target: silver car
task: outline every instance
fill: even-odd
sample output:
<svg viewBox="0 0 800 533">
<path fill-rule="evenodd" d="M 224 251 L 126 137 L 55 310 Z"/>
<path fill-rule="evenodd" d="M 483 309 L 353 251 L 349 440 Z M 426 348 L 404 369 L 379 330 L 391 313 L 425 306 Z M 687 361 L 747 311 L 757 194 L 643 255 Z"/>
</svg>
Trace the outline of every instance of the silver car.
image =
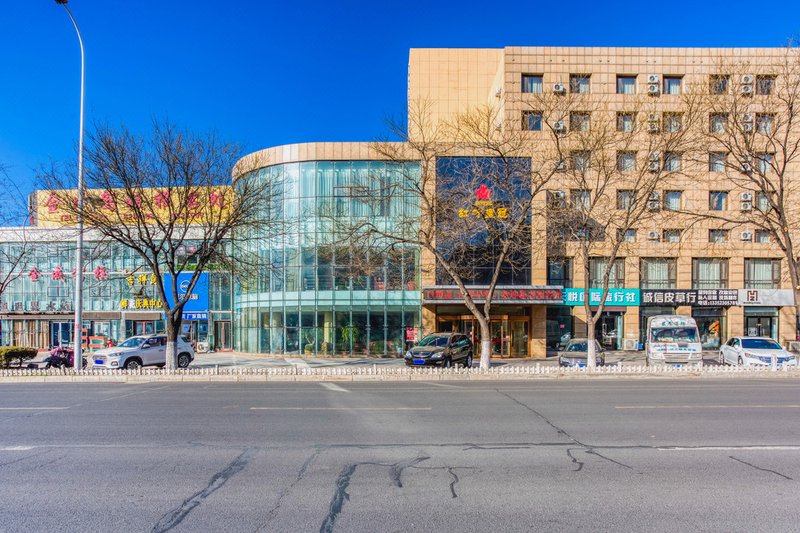
<svg viewBox="0 0 800 533">
<path fill-rule="evenodd" d="M 166 363 L 166 347 L 167 339 L 165 334 L 130 337 L 116 346 L 95 351 L 91 356 L 91 360 L 93 368 L 101 368 L 116 369 L 121 368 L 135 370 L 145 366 L 154 365 L 160 367 L 164 367 Z M 187 368 L 195 356 L 193 348 L 183 337 L 179 336 L 176 348 L 178 353 L 177 362 L 179 368 Z"/>
<path fill-rule="evenodd" d="M 570 340 L 563 350 L 559 354 L 559 366 L 566 367 L 586 367 L 588 359 L 588 344 L 587 339 L 583 338 Z M 594 340 L 596 351 L 596 366 L 604 366 L 605 362 L 602 348 L 597 340 Z"/>
</svg>

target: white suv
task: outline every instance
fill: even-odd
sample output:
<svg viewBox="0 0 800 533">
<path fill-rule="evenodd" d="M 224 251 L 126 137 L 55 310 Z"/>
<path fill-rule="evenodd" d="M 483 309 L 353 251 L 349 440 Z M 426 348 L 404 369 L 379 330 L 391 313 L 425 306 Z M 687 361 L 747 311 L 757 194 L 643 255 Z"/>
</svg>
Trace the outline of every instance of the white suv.
<svg viewBox="0 0 800 533">
<path fill-rule="evenodd" d="M 93 367 L 115 369 L 120 368 L 136 370 L 144 366 L 153 365 L 164 367 L 166 363 L 166 335 L 147 335 L 130 337 L 116 346 L 95 351 L 90 358 Z M 193 348 L 183 337 L 179 335 L 176 349 L 178 353 L 177 362 L 179 368 L 187 368 L 195 356 Z"/>
</svg>

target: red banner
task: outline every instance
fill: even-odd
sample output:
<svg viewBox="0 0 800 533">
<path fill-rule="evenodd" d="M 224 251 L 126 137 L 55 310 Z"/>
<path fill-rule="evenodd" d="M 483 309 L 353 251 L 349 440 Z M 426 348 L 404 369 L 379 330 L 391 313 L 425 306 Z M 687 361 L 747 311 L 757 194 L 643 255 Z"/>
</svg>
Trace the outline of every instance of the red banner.
<svg viewBox="0 0 800 533">
<path fill-rule="evenodd" d="M 496 288 L 492 300 L 495 304 L 499 302 L 524 303 L 562 303 L 562 289 L 553 287 L 537 287 L 533 288 Z M 423 303 L 462 302 L 464 299 L 458 288 L 429 288 L 423 290 Z M 488 289 L 468 289 L 468 292 L 474 301 L 485 301 L 489 293 Z"/>
</svg>

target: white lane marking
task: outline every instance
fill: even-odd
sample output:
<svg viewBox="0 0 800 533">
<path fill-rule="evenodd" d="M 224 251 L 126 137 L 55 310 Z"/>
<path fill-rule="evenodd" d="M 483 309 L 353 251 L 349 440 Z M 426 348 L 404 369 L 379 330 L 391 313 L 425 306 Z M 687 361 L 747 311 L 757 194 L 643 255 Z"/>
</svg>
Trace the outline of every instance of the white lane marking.
<svg viewBox="0 0 800 533">
<path fill-rule="evenodd" d="M 445 384 L 433 382 L 426 382 L 427 385 L 429 385 L 441 387 L 446 388 L 463 389 L 464 387 L 459 386 L 455 385 Z"/>
<path fill-rule="evenodd" d="M 160 390 L 169 387 L 169 385 L 163 385 L 165 386 L 158 387 L 148 388 L 144 390 L 140 390 L 121 395 L 111 397 L 97 400 L 99 402 L 103 402 L 128 397 L 134 395 L 142 394 L 147 393 L 154 390 Z"/>
<path fill-rule="evenodd" d="M 339 392 L 350 392 L 350 391 L 344 388 L 333 383 L 323 382 L 325 383 L 320 383 L 321 386 L 329 390 Z"/>
<path fill-rule="evenodd" d="M 732 408 L 740 409 L 745 408 L 787 408 L 791 409 L 800 408 L 800 404 L 758 404 L 736 405 L 721 405 L 650 405 L 628 406 L 614 406 L 615 409 L 709 409 Z"/>
<path fill-rule="evenodd" d="M 773 446 L 765 445 L 763 446 L 710 446 L 688 447 L 682 447 L 678 446 L 672 447 L 658 447 L 658 451 L 778 451 L 782 450 L 791 451 L 796 451 L 800 450 L 800 446 L 786 445 L 771 445 Z"/>
<path fill-rule="evenodd" d="M 284 360 L 288 363 L 299 368 L 310 368 L 310 366 L 307 362 L 302 359 L 294 358 L 285 358 Z"/>
<path fill-rule="evenodd" d="M 282 410 L 299 411 L 303 410 L 314 411 L 429 411 L 433 409 L 430 407 L 415 408 L 413 407 L 251 407 L 250 410 Z"/>
<path fill-rule="evenodd" d="M 70 407 L 0 407 L 0 411 L 14 411 L 35 410 L 65 410 Z"/>
<path fill-rule="evenodd" d="M 0 447 L 0 451 L 28 451 L 34 449 L 34 446 L 7 446 L 3 447 Z"/>
</svg>

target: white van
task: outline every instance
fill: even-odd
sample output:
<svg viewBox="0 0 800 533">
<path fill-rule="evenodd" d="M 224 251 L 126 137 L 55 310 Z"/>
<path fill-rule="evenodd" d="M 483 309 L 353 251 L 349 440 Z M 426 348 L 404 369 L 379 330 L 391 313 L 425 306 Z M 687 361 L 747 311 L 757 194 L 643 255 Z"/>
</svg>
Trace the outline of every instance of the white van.
<svg viewBox="0 0 800 533">
<path fill-rule="evenodd" d="M 645 344 L 647 365 L 662 364 L 669 364 L 677 366 L 688 365 L 702 366 L 702 347 L 696 322 L 692 317 L 677 315 L 656 315 L 648 318 L 646 339 Z"/>
</svg>

